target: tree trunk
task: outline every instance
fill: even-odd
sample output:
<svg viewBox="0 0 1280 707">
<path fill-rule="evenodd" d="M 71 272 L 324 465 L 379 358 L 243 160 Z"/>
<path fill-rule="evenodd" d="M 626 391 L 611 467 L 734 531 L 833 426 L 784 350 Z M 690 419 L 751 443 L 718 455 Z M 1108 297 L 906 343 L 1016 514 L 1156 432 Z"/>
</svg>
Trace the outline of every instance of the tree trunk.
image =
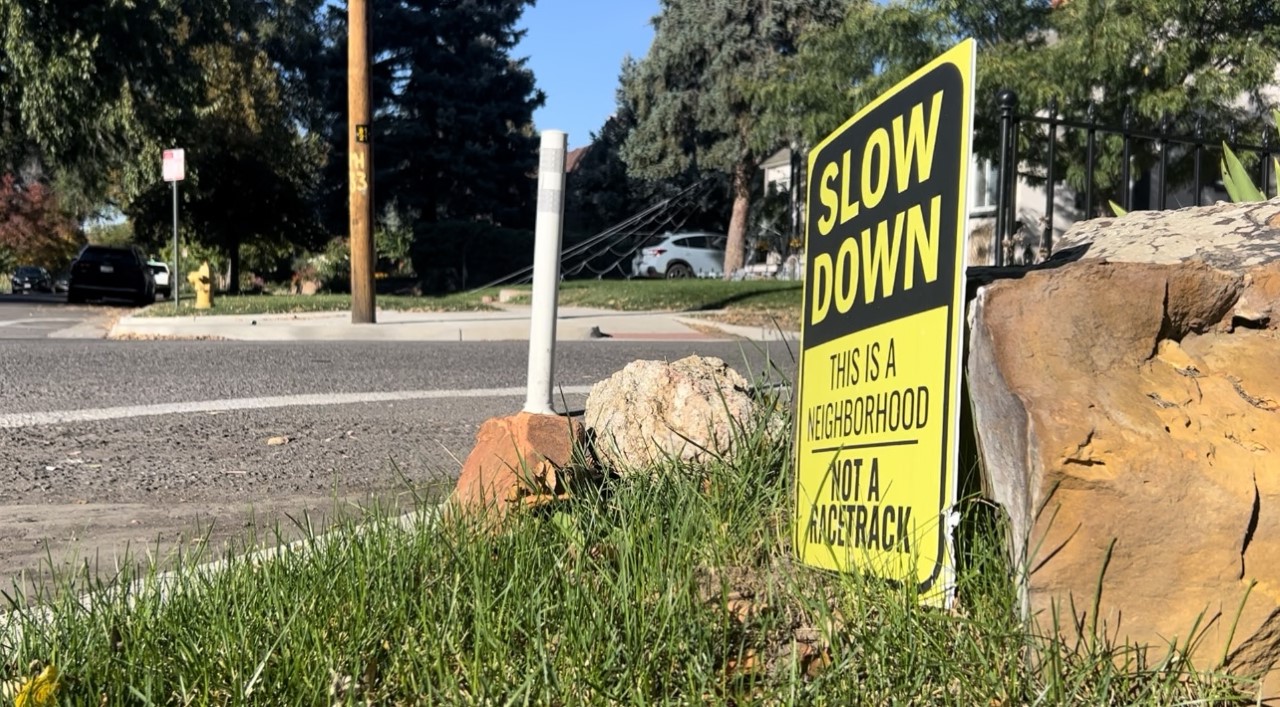
<svg viewBox="0 0 1280 707">
<path fill-rule="evenodd" d="M 236 235 L 231 237 L 229 245 L 228 293 L 237 296 L 240 292 L 240 237 Z"/>
<path fill-rule="evenodd" d="M 751 184 L 750 180 L 753 170 L 752 165 L 741 161 L 734 170 L 732 211 L 727 236 L 726 250 L 724 262 L 724 280 L 732 279 L 733 273 L 744 267 L 746 245 L 745 240 L 750 199 Z"/>
</svg>

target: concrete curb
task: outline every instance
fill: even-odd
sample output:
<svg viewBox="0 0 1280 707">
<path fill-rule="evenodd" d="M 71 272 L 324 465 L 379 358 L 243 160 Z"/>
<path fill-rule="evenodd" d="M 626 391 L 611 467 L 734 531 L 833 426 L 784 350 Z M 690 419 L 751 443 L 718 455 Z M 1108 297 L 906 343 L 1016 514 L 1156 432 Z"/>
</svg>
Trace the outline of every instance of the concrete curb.
<svg viewBox="0 0 1280 707">
<path fill-rule="evenodd" d="M 162 339 L 262 341 L 339 340 L 362 341 L 527 341 L 529 337 L 530 307 L 509 305 L 492 312 L 424 312 L 378 311 L 378 324 L 352 324 L 346 312 L 248 315 L 210 315 L 167 317 L 124 316 L 114 323 L 106 337 L 112 339 Z M 758 341 L 796 340 L 799 335 L 766 327 L 749 327 L 726 324 L 673 312 L 634 312 L 566 307 L 559 310 L 556 328 L 557 341 L 616 340 L 673 341 L 742 339 Z"/>
<path fill-rule="evenodd" d="M 783 341 L 800 342 L 800 332 L 780 330 L 775 327 L 767 326 L 747 326 L 730 324 L 707 319 L 680 316 L 676 317 L 676 321 L 689 325 L 715 328 L 735 337 L 755 341 Z"/>
</svg>

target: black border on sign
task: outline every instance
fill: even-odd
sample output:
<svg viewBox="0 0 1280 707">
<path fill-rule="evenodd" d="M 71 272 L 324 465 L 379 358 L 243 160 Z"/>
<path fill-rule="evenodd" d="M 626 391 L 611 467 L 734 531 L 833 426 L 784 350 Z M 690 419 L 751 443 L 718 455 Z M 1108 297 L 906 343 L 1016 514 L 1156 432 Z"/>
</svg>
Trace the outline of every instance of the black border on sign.
<svg viewBox="0 0 1280 707">
<path fill-rule="evenodd" d="M 956 374 L 964 353 L 956 349 L 956 335 L 963 324 L 956 314 L 964 308 L 957 305 L 956 291 L 962 288 L 965 262 L 964 231 L 968 221 L 968 169 L 972 152 L 973 90 L 975 79 L 976 50 L 974 40 L 965 39 L 874 100 L 819 143 L 811 153 L 806 194 L 810 197 L 806 215 L 806 253 L 809 252 L 809 237 L 814 227 L 812 198 L 815 156 L 860 120 L 920 80 L 941 69 L 956 69 L 961 77 L 961 85 L 968 88 L 961 97 L 961 140 L 959 157 L 955 233 L 955 251 L 948 265 L 954 267 L 952 293 L 946 304 L 946 369 L 944 373 L 943 413 L 946 417 L 941 434 L 941 449 L 938 515 L 937 559 L 927 579 L 917 585 L 919 593 L 925 594 L 932 590 L 954 548 L 947 541 L 951 509 L 948 504 L 949 468 L 959 466 L 958 455 L 949 447 L 959 425 L 960 409 L 951 409 L 958 397 Z M 800 363 L 797 373 L 797 393 L 795 397 L 796 430 L 794 440 L 796 459 L 794 466 L 796 477 L 794 499 L 796 510 L 792 543 L 808 548 L 808 543 L 799 543 L 803 530 L 800 520 L 800 456 L 801 418 L 806 345 L 805 336 L 809 327 L 811 302 L 808 278 L 814 273 L 807 267 Z M 901 587 L 905 581 L 879 577 L 892 586 Z M 950 591 L 944 587 L 943 604 L 950 605 Z M 814 347 L 840 337 L 826 336 Z M 807 564 L 804 554 L 800 562 Z"/>
</svg>

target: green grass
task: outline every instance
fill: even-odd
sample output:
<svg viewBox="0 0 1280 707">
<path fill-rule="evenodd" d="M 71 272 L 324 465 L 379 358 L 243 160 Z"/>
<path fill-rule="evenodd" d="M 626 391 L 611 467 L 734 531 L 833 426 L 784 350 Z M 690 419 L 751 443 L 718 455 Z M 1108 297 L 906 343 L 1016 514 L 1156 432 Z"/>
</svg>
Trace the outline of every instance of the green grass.
<svg viewBox="0 0 1280 707">
<path fill-rule="evenodd" d="M 750 310 L 766 310 L 799 309 L 802 301 L 803 283 L 796 281 L 757 280 L 753 281 L 728 281 L 713 279 L 690 279 L 686 280 L 647 280 L 571 281 L 561 284 L 559 302 L 564 305 L 605 308 L 629 311 L 701 311 L 727 309 Z"/>
<path fill-rule="evenodd" d="M 147 317 L 229 315 L 274 314 L 349 311 L 351 307 L 351 296 L 346 294 L 319 294 L 315 295 L 215 295 L 212 309 L 198 310 L 192 307 L 194 300 L 184 295 L 178 308 L 168 302 L 161 302 L 141 310 L 137 315 Z M 376 306 L 388 310 L 415 311 L 472 311 L 493 309 L 481 301 L 482 294 L 457 294 L 439 297 L 417 297 L 398 295 L 377 295 Z"/>
<path fill-rule="evenodd" d="M 799 313 L 802 294 L 802 282 L 704 280 L 629 280 L 570 281 L 562 283 L 559 294 L 559 305 L 635 311 L 673 311 L 690 312 L 725 310 L 741 313 Z M 256 295 L 216 296 L 212 310 L 194 310 L 187 297 L 183 297 L 182 306 L 176 310 L 171 303 L 159 303 L 143 310 L 139 316 L 160 316 L 216 314 L 267 314 L 342 311 L 351 309 L 350 295 L 320 294 L 316 295 Z M 434 297 L 417 297 L 397 295 L 378 295 L 375 302 L 379 308 L 414 311 L 467 311 L 491 309 L 482 299 L 486 297 L 497 300 L 499 289 L 492 289 Z M 526 294 L 512 301 L 516 304 L 528 304 L 531 290 L 528 286 L 510 288 Z"/>
<path fill-rule="evenodd" d="M 764 420 L 741 438 L 749 452 L 735 463 L 663 467 L 658 474 L 577 483 L 571 501 L 514 515 L 500 530 L 458 514 L 407 527 L 374 511 L 267 563 L 234 556 L 218 575 L 193 571 L 204 556 L 188 556 L 167 601 L 150 590 L 114 591 L 137 577 L 126 571 L 109 584 L 91 579 L 39 598 L 51 616 L 42 620 L 38 608 L 19 609 L 9 616 L 24 627 L 20 644 L 4 647 L 4 668 L 10 677 L 39 669 L 31 661 L 54 662 L 63 672 L 63 704 L 159 704 L 737 705 L 752 704 L 855 705 L 1189 704 L 1222 703 L 1249 686 L 1225 676 L 1191 671 L 1179 658 L 1146 664 L 1140 654 L 1093 642 L 1077 649 L 1030 635 L 1017 618 L 1017 599 L 998 524 L 968 506 L 973 523 L 960 552 L 958 610 L 919 608 L 914 594 L 856 574 L 836 575 L 793 564 L 788 547 L 792 509 L 787 446 Z M 30 606 L 29 597 L 13 596 L 10 608 Z"/>
</svg>

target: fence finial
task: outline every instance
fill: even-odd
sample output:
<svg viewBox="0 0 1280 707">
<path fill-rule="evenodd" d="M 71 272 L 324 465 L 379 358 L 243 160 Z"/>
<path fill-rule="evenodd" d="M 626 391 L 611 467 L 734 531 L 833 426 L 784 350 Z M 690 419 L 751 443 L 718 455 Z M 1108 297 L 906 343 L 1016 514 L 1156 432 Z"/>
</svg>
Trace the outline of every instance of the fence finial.
<svg viewBox="0 0 1280 707">
<path fill-rule="evenodd" d="M 1015 110 L 1018 104 L 1018 97 L 1015 91 L 1008 88 L 1000 90 L 997 96 L 997 101 L 999 106 L 1003 112 L 1011 112 Z"/>
</svg>

